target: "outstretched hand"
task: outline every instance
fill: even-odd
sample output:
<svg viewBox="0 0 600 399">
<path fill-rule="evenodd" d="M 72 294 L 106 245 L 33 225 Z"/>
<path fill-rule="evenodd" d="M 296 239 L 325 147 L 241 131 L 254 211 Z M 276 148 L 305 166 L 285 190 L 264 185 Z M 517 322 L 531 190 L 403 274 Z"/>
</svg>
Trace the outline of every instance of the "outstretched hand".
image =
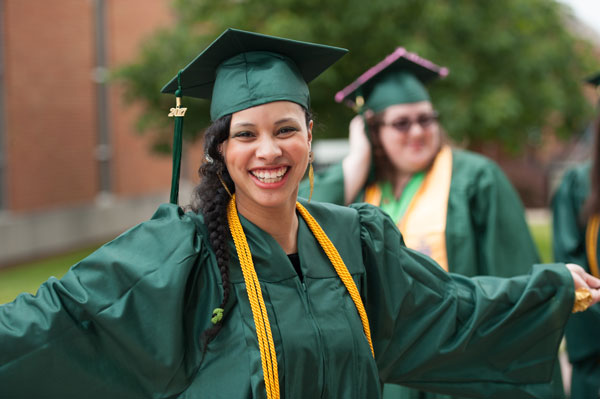
<svg viewBox="0 0 600 399">
<path fill-rule="evenodd" d="M 592 301 L 591 305 L 595 304 L 600 302 L 600 279 L 596 278 L 585 271 L 581 266 L 574 264 L 565 264 L 571 273 L 574 283 L 576 290 L 580 288 L 584 288 L 589 290 L 592 297 Z"/>
</svg>

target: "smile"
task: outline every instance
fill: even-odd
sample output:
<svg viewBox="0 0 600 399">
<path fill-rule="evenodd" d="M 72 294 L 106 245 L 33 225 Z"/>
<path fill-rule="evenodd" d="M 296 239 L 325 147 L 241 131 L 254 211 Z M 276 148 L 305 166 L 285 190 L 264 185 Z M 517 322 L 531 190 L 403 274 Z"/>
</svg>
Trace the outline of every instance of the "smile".
<svg viewBox="0 0 600 399">
<path fill-rule="evenodd" d="M 272 169 L 259 169 L 250 171 L 251 174 L 258 179 L 261 183 L 276 183 L 282 180 L 287 171 L 288 171 L 289 167 L 285 166 L 280 168 Z"/>
</svg>

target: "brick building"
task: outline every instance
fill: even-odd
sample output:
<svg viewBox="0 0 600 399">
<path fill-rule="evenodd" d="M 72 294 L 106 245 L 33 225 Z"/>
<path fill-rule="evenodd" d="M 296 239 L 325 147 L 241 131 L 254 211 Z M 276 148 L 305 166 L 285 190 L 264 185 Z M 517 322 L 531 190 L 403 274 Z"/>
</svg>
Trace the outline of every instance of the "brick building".
<svg viewBox="0 0 600 399">
<path fill-rule="evenodd" d="M 120 87 L 106 82 L 106 70 L 133 60 L 142 40 L 158 27 L 173 23 L 168 0 L 0 0 L 0 265 L 86 243 L 102 241 L 151 216 L 157 205 L 168 200 L 171 172 L 171 158 L 150 153 L 148 139 L 135 133 L 136 108 L 123 106 Z M 189 165 L 183 165 L 184 175 L 194 176 L 198 161 L 197 154 L 189 157 Z"/>
</svg>

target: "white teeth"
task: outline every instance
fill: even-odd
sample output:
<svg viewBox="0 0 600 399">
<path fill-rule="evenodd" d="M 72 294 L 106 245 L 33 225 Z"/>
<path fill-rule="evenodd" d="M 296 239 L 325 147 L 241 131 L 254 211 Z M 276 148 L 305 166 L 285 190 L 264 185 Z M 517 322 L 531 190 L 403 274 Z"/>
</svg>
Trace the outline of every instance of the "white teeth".
<svg viewBox="0 0 600 399">
<path fill-rule="evenodd" d="M 259 170 L 252 171 L 250 172 L 262 182 L 267 183 L 274 183 L 280 181 L 287 171 L 288 167 L 282 167 L 277 169 L 271 170 Z"/>
</svg>

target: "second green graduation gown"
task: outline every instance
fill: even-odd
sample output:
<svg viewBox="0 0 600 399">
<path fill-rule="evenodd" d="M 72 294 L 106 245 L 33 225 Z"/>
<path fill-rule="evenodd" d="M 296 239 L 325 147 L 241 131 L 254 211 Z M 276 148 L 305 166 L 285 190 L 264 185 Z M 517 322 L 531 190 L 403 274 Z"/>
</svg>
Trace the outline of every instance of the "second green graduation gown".
<svg viewBox="0 0 600 399">
<path fill-rule="evenodd" d="M 347 207 L 314 203 L 305 205 L 336 246 L 357 285 L 369 318 L 376 358 L 372 357 L 356 308 L 329 261 L 302 219 L 299 224 L 298 243 L 303 282 L 274 238 L 241 217 L 264 297 L 276 347 L 282 398 L 380 398 L 381 382 L 400 383 L 435 391 L 485 397 L 545 397 L 559 342 L 573 303 L 573 281 L 563 265 L 536 266 L 530 275 L 503 280 L 491 277 L 469 278 L 444 272 L 432 260 L 405 247 L 395 224 L 377 208 L 367 205 Z M 0 397 L 5 398 L 265 398 L 262 369 L 251 309 L 235 250 L 230 246 L 232 294 L 225 311 L 223 328 L 204 353 L 199 337 L 210 325 L 211 312 L 222 300 L 220 275 L 202 217 L 171 205 L 162 205 L 151 220 L 138 225 L 72 267 L 61 280 L 51 279 L 43 284 L 36 295 L 22 294 L 13 302 L 0 306 Z"/>
</svg>

